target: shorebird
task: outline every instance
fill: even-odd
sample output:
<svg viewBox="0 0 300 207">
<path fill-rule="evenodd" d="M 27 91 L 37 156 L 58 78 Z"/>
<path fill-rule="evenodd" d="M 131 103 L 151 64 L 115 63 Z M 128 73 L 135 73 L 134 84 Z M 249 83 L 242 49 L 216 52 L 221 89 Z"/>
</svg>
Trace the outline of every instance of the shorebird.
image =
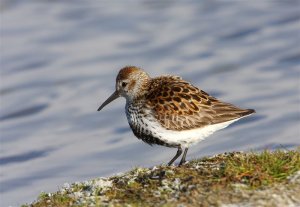
<svg viewBox="0 0 300 207">
<path fill-rule="evenodd" d="M 146 72 L 139 68 L 134 66 L 126 66 L 119 71 L 116 80 L 115 92 L 98 108 L 98 111 L 118 97 L 125 97 L 126 101 L 125 109 L 128 122 L 135 136 L 145 142 L 151 145 L 155 144 L 170 147 L 177 148 L 177 153 L 168 164 L 170 166 L 183 153 L 179 166 L 186 162 L 186 155 L 190 146 L 204 139 L 208 136 L 217 131 L 226 127 L 234 122 L 255 112 L 253 109 L 242 109 L 230 104 L 221 101 L 194 86 L 180 77 L 168 75 L 151 78 Z"/>
</svg>

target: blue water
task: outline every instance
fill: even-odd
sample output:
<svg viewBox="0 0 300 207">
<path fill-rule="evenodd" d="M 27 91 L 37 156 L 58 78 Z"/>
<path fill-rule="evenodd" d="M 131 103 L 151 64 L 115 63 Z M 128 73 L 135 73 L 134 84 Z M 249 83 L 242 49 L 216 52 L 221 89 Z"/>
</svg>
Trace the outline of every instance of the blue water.
<svg viewBox="0 0 300 207">
<path fill-rule="evenodd" d="M 177 150 L 160 147 L 151 147 L 136 139 L 130 130 L 124 112 L 125 99 L 118 99 L 100 112 L 96 111 L 99 106 L 113 91 L 118 70 L 125 65 L 136 65 L 145 69 L 152 77 L 164 74 L 174 74 L 179 75 L 209 93 L 223 100 L 245 108 L 254 108 L 257 112 L 254 116 L 244 119 L 217 133 L 190 149 L 188 159 L 227 151 L 272 149 L 279 148 L 292 149 L 300 145 L 300 1 L 193 1 L 178 3 L 171 1 L 158 2 L 148 1 L 121 3 L 114 1 L 71 1 L 19 1 L 3 0 L 1 4 L 1 93 L 0 130 L 1 139 L 0 158 L 0 180 L 1 206 L 17 206 L 23 203 L 33 201 L 39 193 L 55 191 L 66 182 L 82 181 L 101 176 L 106 176 L 138 166 L 151 166 L 168 162 Z"/>
</svg>

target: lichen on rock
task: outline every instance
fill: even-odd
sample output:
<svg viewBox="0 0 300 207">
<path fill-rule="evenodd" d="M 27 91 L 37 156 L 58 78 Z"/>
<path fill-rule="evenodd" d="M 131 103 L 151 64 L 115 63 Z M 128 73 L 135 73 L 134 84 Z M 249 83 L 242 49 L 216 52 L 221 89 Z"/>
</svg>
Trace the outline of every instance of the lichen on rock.
<svg viewBox="0 0 300 207">
<path fill-rule="evenodd" d="M 41 194 L 38 200 L 28 206 L 36 207 L 45 206 L 121 206 L 125 205 L 130 206 L 218 206 L 226 207 L 241 206 L 293 206 L 300 205 L 300 156 L 299 149 L 295 150 L 287 151 L 278 150 L 273 152 L 265 151 L 258 153 L 250 153 L 236 152 L 226 153 L 191 161 L 180 167 L 174 166 L 157 166 L 150 168 L 142 168 L 138 167 L 126 173 L 106 178 L 98 178 L 93 180 L 71 184 L 66 184 L 57 192 L 49 194 L 45 193 Z"/>
</svg>

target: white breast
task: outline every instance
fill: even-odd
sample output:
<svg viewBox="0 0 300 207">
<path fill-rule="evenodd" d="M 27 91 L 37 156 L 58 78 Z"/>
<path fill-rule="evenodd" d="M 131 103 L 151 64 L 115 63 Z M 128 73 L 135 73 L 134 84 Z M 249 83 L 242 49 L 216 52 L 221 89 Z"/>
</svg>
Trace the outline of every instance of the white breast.
<svg viewBox="0 0 300 207">
<path fill-rule="evenodd" d="M 141 118 L 142 120 L 137 119 L 134 121 L 137 121 L 146 128 L 153 133 L 153 135 L 157 137 L 161 140 L 170 144 L 174 144 L 177 145 L 179 144 L 184 147 L 187 147 L 203 140 L 210 135 L 219 130 L 227 127 L 227 126 L 240 119 L 240 118 L 233 120 L 200 128 L 188 130 L 178 131 L 169 130 L 161 126 L 161 125 L 153 116 L 149 115 L 147 117 L 143 117 Z"/>
</svg>

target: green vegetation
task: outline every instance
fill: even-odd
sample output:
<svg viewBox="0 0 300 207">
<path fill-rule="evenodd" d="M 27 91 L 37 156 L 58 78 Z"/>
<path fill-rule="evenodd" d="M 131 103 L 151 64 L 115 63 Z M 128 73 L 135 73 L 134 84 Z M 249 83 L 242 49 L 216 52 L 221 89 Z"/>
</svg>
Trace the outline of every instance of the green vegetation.
<svg viewBox="0 0 300 207">
<path fill-rule="evenodd" d="M 244 153 L 238 152 L 226 153 L 210 157 L 194 160 L 180 167 L 170 166 L 158 166 L 151 169 L 145 168 L 136 168 L 124 174 L 107 178 L 101 178 L 81 183 L 76 183 L 65 187 L 55 193 L 50 194 L 42 193 L 36 202 L 27 206 L 37 207 L 48 206 L 54 206 L 58 207 L 69 206 L 122 206 L 126 204 L 133 206 L 175 206 L 182 204 L 185 206 L 221 206 L 227 204 L 244 204 L 252 202 L 255 207 L 257 203 L 261 206 L 281 206 L 293 204 L 300 205 L 300 151 L 298 149 L 290 151 L 264 151 L 260 153 Z"/>
</svg>

